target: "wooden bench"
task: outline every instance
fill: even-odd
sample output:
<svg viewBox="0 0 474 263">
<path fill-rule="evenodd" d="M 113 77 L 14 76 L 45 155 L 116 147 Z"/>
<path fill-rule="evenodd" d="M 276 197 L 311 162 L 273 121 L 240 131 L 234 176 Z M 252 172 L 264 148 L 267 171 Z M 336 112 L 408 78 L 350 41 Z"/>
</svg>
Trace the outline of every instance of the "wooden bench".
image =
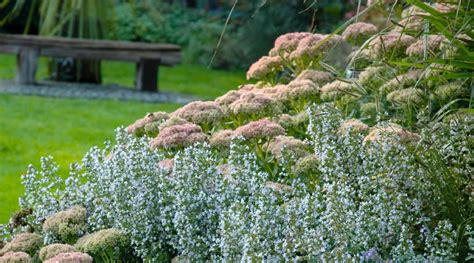
<svg viewBox="0 0 474 263">
<path fill-rule="evenodd" d="M 35 81 L 35 75 L 37 67 L 37 61 L 39 56 L 85 59 L 100 61 L 101 60 L 107 60 L 132 61 L 136 63 L 136 88 L 140 90 L 153 91 L 158 91 L 158 69 L 160 65 L 171 66 L 178 64 L 181 59 L 180 46 L 169 44 L 158 44 L 118 41 L 81 39 L 77 39 L 58 37 L 48 37 L 29 35 L 0 34 L 0 52 L 17 54 L 17 68 L 15 81 L 20 84 L 33 84 Z"/>
</svg>

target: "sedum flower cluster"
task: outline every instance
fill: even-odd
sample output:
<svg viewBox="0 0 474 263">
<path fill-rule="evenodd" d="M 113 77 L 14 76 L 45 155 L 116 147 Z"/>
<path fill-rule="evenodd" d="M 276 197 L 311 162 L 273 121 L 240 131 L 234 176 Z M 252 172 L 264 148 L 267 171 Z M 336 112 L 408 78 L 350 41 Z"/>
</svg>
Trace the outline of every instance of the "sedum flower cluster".
<svg viewBox="0 0 474 263">
<path fill-rule="evenodd" d="M 55 243 L 46 246 L 42 248 L 41 249 L 39 253 L 39 259 L 43 261 L 45 261 L 58 255 L 64 253 L 77 252 L 77 251 L 73 246 L 64 244 Z"/>
<path fill-rule="evenodd" d="M 43 231 L 47 237 L 48 242 L 54 240 L 72 244 L 81 236 L 85 233 L 86 229 L 86 214 L 87 212 L 85 208 L 76 206 L 69 209 L 65 211 L 61 211 L 50 216 L 46 218 L 43 224 Z"/>
</svg>

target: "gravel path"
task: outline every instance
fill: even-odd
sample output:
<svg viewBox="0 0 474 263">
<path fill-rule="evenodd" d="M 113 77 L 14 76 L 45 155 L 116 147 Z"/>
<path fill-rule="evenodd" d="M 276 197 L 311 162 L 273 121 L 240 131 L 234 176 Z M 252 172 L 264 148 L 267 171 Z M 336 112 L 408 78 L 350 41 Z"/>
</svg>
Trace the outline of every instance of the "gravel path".
<svg viewBox="0 0 474 263">
<path fill-rule="evenodd" d="M 41 81 L 34 85 L 20 85 L 16 84 L 11 80 L 0 80 L 0 93 L 20 95 L 29 95 L 66 98 L 97 99 L 124 100 L 125 101 L 138 101 L 152 103 L 160 102 L 179 103 L 183 104 L 197 99 L 198 98 L 172 93 L 138 91 L 133 89 L 122 87 L 118 85 L 103 85 L 91 84 Z"/>
</svg>

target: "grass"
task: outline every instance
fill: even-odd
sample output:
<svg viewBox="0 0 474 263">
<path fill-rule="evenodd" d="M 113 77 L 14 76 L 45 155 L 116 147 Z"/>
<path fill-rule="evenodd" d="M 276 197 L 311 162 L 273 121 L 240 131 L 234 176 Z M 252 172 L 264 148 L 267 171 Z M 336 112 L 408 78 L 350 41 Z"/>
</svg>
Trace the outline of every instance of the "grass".
<svg viewBox="0 0 474 263">
<path fill-rule="evenodd" d="M 150 104 L 134 102 L 62 99 L 26 96 L 17 96 L 0 94 L 0 223 L 6 223 L 11 213 L 18 209 L 18 199 L 23 191 L 20 181 L 20 177 L 26 170 L 28 164 L 39 165 L 40 156 L 52 155 L 61 166 L 60 174 L 67 173 L 69 163 L 80 160 L 90 147 L 101 144 L 106 140 L 114 138 L 114 129 L 119 126 L 126 125 L 143 116 L 146 112 L 159 111 L 171 111 L 180 106 L 176 104 Z M 210 99 L 220 95 L 244 82 L 243 72 L 230 72 L 210 70 L 204 67 L 189 65 L 182 65 L 172 68 L 161 68 L 160 79 L 161 90 L 171 92 L 178 92 Z M 114 83 L 133 87 L 134 65 L 129 63 L 105 62 L 102 68 L 103 79 L 104 83 Z M 0 55 L 0 79 L 9 79 L 14 78 L 15 70 L 15 57 L 10 55 Z M 46 59 L 41 59 L 37 76 L 38 80 L 47 76 Z"/>
</svg>

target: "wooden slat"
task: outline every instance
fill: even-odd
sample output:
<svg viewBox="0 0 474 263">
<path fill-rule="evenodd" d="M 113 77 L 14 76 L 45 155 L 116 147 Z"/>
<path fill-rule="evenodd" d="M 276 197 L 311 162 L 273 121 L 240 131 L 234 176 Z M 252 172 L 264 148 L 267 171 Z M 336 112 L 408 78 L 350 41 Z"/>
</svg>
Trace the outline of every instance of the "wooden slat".
<svg viewBox="0 0 474 263">
<path fill-rule="evenodd" d="M 0 34 L 0 45 L 18 45 L 32 47 L 37 47 L 44 48 L 42 47 L 71 48 L 81 48 L 107 50 L 129 50 L 136 51 L 134 50 L 147 51 L 180 51 L 180 46 L 171 44 L 163 44 L 145 43 L 121 41 L 101 40 L 83 39 L 79 39 L 59 37 L 49 37 L 30 35 Z"/>
<path fill-rule="evenodd" d="M 122 51 L 100 50 L 72 49 L 46 48 L 42 48 L 39 54 L 43 56 L 54 57 L 68 57 L 86 59 L 112 60 L 127 61 L 132 61 L 137 62 L 144 58 L 152 60 L 160 60 L 162 65 L 168 66 L 172 66 L 180 63 L 181 57 L 180 52 L 144 52 Z"/>
</svg>

